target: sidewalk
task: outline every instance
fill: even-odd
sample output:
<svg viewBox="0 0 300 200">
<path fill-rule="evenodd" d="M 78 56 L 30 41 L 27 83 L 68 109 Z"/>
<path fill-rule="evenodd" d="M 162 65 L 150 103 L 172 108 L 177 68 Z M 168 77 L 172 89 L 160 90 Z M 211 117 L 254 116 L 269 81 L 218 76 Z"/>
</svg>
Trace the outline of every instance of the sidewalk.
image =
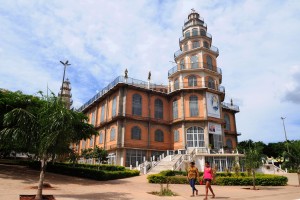
<svg viewBox="0 0 300 200">
<path fill-rule="evenodd" d="M 44 190 L 44 194 L 53 194 L 59 200 L 90 200 L 94 199 L 113 200 L 131 200 L 135 199 L 140 200 L 170 199 L 175 200 L 198 199 L 204 199 L 204 186 L 197 186 L 200 192 L 201 197 L 190 197 L 191 191 L 190 187 L 187 185 L 170 185 L 171 189 L 179 195 L 175 197 L 160 197 L 149 194 L 146 192 L 159 191 L 160 186 L 156 184 L 151 184 L 147 183 L 146 176 L 142 176 L 124 179 L 102 182 L 55 174 L 50 173 L 46 173 L 46 182 L 50 183 L 55 188 L 50 190 L 51 189 Z M 39 173 L 38 171 L 34 171 L 22 166 L 16 166 L 0 165 L 0 200 L 17 200 L 19 194 L 35 194 L 36 190 L 29 188 L 32 186 L 36 186 L 38 181 Z M 272 200 L 277 199 L 292 200 L 300 199 L 300 188 L 295 186 L 265 187 L 259 187 L 261 190 L 255 191 L 244 189 L 240 186 L 212 186 L 216 194 L 216 199 L 232 199 L 236 200 L 241 199 L 261 199 Z"/>
</svg>

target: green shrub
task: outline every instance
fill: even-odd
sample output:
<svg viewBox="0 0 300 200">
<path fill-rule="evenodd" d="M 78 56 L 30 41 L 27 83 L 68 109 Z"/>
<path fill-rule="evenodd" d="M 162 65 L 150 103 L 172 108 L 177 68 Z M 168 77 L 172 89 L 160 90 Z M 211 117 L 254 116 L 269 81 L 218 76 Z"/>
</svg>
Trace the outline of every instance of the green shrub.
<svg viewBox="0 0 300 200">
<path fill-rule="evenodd" d="M 267 186 L 282 186 L 286 185 L 288 180 L 287 177 L 282 176 L 270 175 L 260 175 L 256 177 L 256 185 Z M 253 180 L 252 177 L 218 177 L 216 180 L 216 184 L 219 185 L 240 185 L 242 186 L 251 185 L 253 184 Z"/>
<path fill-rule="evenodd" d="M 241 177 L 236 177 L 235 174 L 228 175 L 227 173 L 217 173 L 216 179 L 214 183 L 212 184 L 221 185 L 242 185 L 240 186 L 252 185 L 252 177 L 247 177 L 245 173 L 241 173 Z M 176 172 L 162 172 L 164 173 L 149 175 L 147 178 L 149 183 L 154 183 L 159 184 L 163 183 L 178 184 L 187 184 L 188 182 L 185 176 L 176 175 Z M 287 178 L 283 176 L 272 175 L 258 174 L 257 173 L 256 180 L 256 185 L 267 186 L 282 186 L 287 184 Z M 172 175 L 174 176 L 166 176 L 163 174 Z"/>
<path fill-rule="evenodd" d="M 136 176 L 138 176 L 140 172 L 137 170 L 126 170 L 125 167 L 120 166 L 106 165 L 99 165 L 100 170 L 94 166 L 97 166 L 95 165 L 86 165 L 82 164 L 73 166 L 72 164 L 61 163 L 57 163 L 53 164 L 48 162 L 46 171 L 60 174 L 67 175 L 84 178 L 87 178 L 101 181 L 118 179 Z M 30 168 L 38 170 L 40 169 L 40 162 L 34 161 L 36 162 L 28 162 L 27 164 Z M 119 172 L 115 170 L 120 169 Z"/>
<path fill-rule="evenodd" d="M 164 176 L 160 174 L 151 174 L 153 175 L 148 175 L 148 177 L 147 178 L 149 183 L 154 183 L 158 184 L 162 183 L 179 184 L 187 184 L 188 182 L 186 176 Z"/>
<path fill-rule="evenodd" d="M 55 165 L 61 165 L 74 167 L 81 168 L 100 169 L 99 170 L 117 171 L 124 171 L 126 168 L 122 166 L 120 166 L 104 164 L 99 165 L 95 164 L 94 165 L 92 164 L 81 164 L 65 163 L 55 163 Z"/>
</svg>

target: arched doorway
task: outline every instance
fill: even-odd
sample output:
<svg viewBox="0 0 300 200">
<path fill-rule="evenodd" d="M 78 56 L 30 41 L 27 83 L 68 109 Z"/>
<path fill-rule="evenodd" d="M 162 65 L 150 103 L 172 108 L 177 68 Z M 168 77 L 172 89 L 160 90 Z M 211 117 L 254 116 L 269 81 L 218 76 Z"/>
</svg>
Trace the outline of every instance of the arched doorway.
<svg viewBox="0 0 300 200">
<path fill-rule="evenodd" d="M 194 126 L 189 128 L 188 127 L 186 134 L 187 138 L 186 145 L 187 143 L 187 148 L 200 147 L 205 147 L 204 136 L 204 132 L 203 128 Z"/>
</svg>

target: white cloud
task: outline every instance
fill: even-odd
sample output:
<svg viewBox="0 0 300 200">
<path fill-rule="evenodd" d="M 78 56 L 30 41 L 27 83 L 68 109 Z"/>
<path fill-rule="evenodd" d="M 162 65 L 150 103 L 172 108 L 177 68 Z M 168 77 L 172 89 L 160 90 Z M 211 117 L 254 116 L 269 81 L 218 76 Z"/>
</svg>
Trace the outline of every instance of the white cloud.
<svg viewBox="0 0 300 200">
<path fill-rule="evenodd" d="M 195 8 L 205 20 L 208 26 L 208 32 L 213 35 L 213 45 L 218 46 L 221 52 L 217 62 L 223 71 L 223 83 L 226 87 L 227 99 L 233 98 L 235 103 L 240 103 L 241 111 L 237 116 L 237 127 L 243 134 L 241 139 L 248 139 L 270 141 L 281 140 L 281 123 L 279 119 L 281 115 L 287 116 L 287 128 L 291 130 L 290 137 L 294 139 L 298 138 L 299 123 L 297 123 L 299 108 L 287 101 L 281 101 L 287 93 L 298 87 L 297 79 L 291 79 L 290 66 L 300 65 L 299 48 L 300 38 L 299 15 L 300 1 L 249 1 L 145 1 L 140 0 L 124 1 L 69 1 L 8 1 L 1 1 L 0 16 L 0 60 L 0 86 L 14 90 L 20 89 L 28 93 L 34 93 L 39 90 L 44 90 L 47 83 L 52 90 L 58 92 L 62 75 L 62 68 L 58 61 L 69 59 L 72 65 L 66 70 L 72 84 L 72 90 L 75 106 L 79 106 L 93 96 L 96 90 L 100 90 L 117 76 L 123 74 L 124 70 L 128 67 L 130 77 L 146 80 L 148 71 L 152 72 L 153 80 L 158 83 L 167 83 L 167 71 L 172 67 L 173 53 L 179 48 L 178 39 L 181 35 L 181 27 L 191 8 Z"/>
</svg>

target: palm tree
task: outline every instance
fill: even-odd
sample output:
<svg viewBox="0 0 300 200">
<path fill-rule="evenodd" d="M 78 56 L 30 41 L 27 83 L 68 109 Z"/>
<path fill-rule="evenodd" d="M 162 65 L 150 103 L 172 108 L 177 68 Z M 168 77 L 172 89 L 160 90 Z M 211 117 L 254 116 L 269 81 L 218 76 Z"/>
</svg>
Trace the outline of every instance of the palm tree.
<svg viewBox="0 0 300 200">
<path fill-rule="evenodd" d="M 245 150 L 245 167 L 252 173 L 253 183 L 253 188 L 255 191 L 256 187 L 255 181 L 256 177 L 255 174 L 256 176 L 255 170 L 259 168 L 259 167 L 263 165 L 263 163 L 262 161 L 264 157 L 261 152 L 261 148 L 253 147 L 249 147 L 249 148 Z"/>
<path fill-rule="evenodd" d="M 93 126 L 86 123 L 87 117 L 81 113 L 66 109 L 62 101 L 53 95 L 50 98 L 42 96 L 43 103 L 38 108 L 30 109 L 16 108 L 6 114 L 5 114 L 3 122 L 5 128 L 0 133 L 0 142 L 5 142 L 9 144 L 21 147 L 31 153 L 35 154 L 39 159 L 41 163 L 41 168 L 38 188 L 35 199 L 39 200 L 42 199 L 42 189 L 47 162 L 52 154 L 62 155 L 66 153 L 70 144 L 78 141 L 79 140 L 88 138 L 97 133 L 93 127 Z"/>
</svg>

